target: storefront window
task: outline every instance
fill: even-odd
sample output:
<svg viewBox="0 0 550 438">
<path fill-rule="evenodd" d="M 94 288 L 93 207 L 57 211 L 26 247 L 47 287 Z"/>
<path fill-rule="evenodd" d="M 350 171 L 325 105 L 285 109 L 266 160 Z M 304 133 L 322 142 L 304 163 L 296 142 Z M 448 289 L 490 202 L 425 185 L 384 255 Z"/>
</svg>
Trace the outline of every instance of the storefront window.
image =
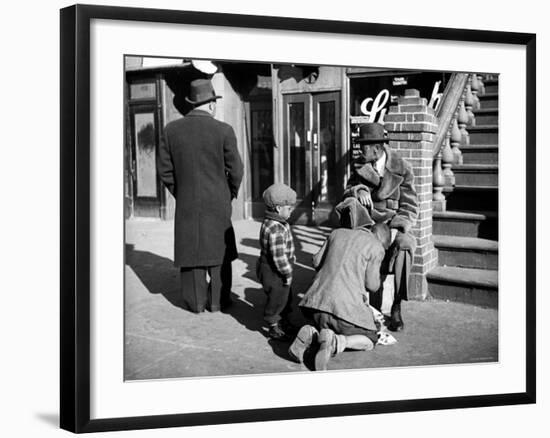
<svg viewBox="0 0 550 438">
<path fill-rule="evenodd" d="M 336 181 L 336 167 L 335 134 L 336 128 L 335 123 L 336 119 L 335 110 L 335 101 L 319 102 L 319 140 L 320 154 L 319 158 L 320 164 L 320 191 L 319 202 L 327 202 L 335 199 Z"/>
<path fill-rule="evenodd" d="M 406 89 L 416 89 L 420 91 L 420 96 L 426 98 L 434 108 L 437 104 L 437 100 L 432 98 L 438 93 L 442 93 L 450 76 L 450 73 L 438 72 L 404 72 L 387 75 L 370 75 L 350 78 L 350 116 L 357 116 L 369 117 L 369 121 L 383 122 L 384 115 L 392 104 L 396 104 L 399 96 L 403 96 Z"/>
<path fill-rule="evenodd" d="M 254 201 L 261 201 L 263 191 L 273 183 L 274 164 L 273 161 L 273 140 L 272 117 L 272 111 L 270 107 L 269 109 L 251 109 L 252 143 L 252 196 Z"/>
<path fill-rule="evenodd" d="M 142 197 L 157 197 L 156 159 L 156 147 L 155 138 L 154 113 L 138 113 L 134 115 L 135 131 L 136 156 L 137 188 L 137 196 Z"/>
<path fill-rule="evenodd" d="M 156 99 L 156 84 L 153 82 L 145 82 L 139 83 L 134 83 L 130 84 L 130 100 L 151 99 Z"/>
<path fill-rule="evenodd" d="M 290 150 L 290 157 L 291 175 L 290 182 L 297 194 L 298 199 L 303 199 L 306 194 L 306 170 L 305 155 L 306 141 L 304 125 L 304 104 L 300 102 L 295 102 L 288 105 L 289 130 L 288 130 Z"/>
</svg>

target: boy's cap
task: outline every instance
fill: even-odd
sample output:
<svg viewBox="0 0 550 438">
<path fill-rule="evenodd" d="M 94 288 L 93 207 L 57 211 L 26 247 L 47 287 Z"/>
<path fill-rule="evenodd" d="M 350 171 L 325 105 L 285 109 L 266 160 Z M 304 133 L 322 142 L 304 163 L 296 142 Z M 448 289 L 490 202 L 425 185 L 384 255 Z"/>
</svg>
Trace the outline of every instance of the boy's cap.
<svg viewBox="0 0 550 438">
<path fill-rule="evenodd" d="M 293 205 L 296 203 L 296 192 L 292 189 L 286 185 L 281 183 L 277 183 L 272 185 L 266 189 L 263 193 L 263 199 L 266 206 L 273 208 L 276 206 Z"/>
</svg>

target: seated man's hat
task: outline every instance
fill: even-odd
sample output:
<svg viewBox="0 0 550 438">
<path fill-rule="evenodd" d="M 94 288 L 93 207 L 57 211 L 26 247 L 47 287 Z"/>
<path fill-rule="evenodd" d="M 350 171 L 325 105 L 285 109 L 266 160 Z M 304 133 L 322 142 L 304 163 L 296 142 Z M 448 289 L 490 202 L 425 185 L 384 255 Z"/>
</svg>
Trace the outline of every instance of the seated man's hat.
<svg viewBox="0 0 550 438">
<path fill-rule="evenodd" d="M 378 123 L 366 123 L 359 126 L 359 136 L 355 138 L 355 142 L 360 143 L 386 143 L 390 141 L 386 133 L 382 124 Z"/>
</svg>

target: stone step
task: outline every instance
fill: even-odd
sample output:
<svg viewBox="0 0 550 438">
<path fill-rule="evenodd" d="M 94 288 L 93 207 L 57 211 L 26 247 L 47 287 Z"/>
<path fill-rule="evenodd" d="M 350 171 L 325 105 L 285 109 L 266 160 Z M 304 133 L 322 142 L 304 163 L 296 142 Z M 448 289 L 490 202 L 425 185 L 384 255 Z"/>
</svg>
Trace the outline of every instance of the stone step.
<svg viewBox="0 0 550 438">
<path fill-rule="evenodd" d="M 466 212 L 450 211 L 433 211 L 433 217 L 432 232 L 436 235 L 463 236 L 478 237 L 480 223 L 486 219 L 485 215 Z"/>
<path fill-rule="evenodd" d="M 485 94 L 479 95 L 480 105 L 481 109 L 491 109 L 498 108 L 498 92 L 485 92 Z"/>
<path fill-rule="evenodd" d="M 474 110 L 473 112 L 475 116 L 475 120 L 476 126 L 483 125 L 498 125 L 498 119 L 499 117 L 497 108 L 492 108 L 488 109 L 484 109 Z"/>
<path fill-rule="evenodd" d="M 498 164 L 463 164 L 461 165 L 454 165 L 452 168 L 455 178 L 455 185 L 472 186 L 498 186 Z"/>
<path fill-rule="evenodd" d="M 446 205 L 448 210 L 467 211 L 481 211 L 498 212 L 498 187 L 494 186 L 469 186 L 455 185 L 452 189 L 446 188 L 443 191 L 447 201 Z"/>
<path fill-rule="evenodd" d="M 474 237 L 433 235 L 434 245 L 438 251 L 439 262 L 440 266 L 450 266 L 483 269 L 498 269 L 498 241 Z"/>
<path fill-rule="evenodd" d="M 484 80 L 484 82 L 485 94 L 490 93 L 498 93 L 499 85 L 498 79 L 487 79 L 489 80 Z"/>
<path fill-rule="evenodd" d="M 494 308 L 498 308 L 498 271 L 491 270 L 440 266 L 435 268 L 427 274 L 428 286 L 429 293 L 433 298 L 452 301 L 460 302 Z"/>
<path fill-rule="evenodd" d="M 478 125 L 474 126 L 466 127 L 469 134 L 469 141 L 470 145 L 483 144 L 489 144 L 494 145 L 498 144 L 498 125 Z"/>
<path fill-rule="evenodd" d="M 481 222 L 478 231 L 477 237 L 485 239 L 499 241 L 499 230 L 498 211 L 471 211 L 471 213 L 481 214 L 485 216 L 485 220 Z"/>
<path fill-rule="evenodd" d="M 462 152 L 463 162 L 465 164 L 498 164 L 498 145 L 479 145 L 475 145 L 461 146 L 460 151 Z"/>
<path fill-rule="evenodd" d="M 449 210 L 441 212 L 434 210 L 433 217 L 433 223 L 432 228 L 433 234 L 439 235 L 473 237 L 478 237 L 487 239 L 498 240 L 498 219 L 495 212 L 450 211 Z"/>
</svg>

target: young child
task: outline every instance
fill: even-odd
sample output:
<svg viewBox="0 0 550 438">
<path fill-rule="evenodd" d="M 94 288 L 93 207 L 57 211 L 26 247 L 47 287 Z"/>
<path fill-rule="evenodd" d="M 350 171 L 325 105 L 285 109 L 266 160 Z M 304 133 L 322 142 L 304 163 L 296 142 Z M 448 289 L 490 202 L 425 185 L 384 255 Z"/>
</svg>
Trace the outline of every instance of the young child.
<svg viewBox="0 0 550 438">
<path fill-rule="evenodd" d="M 267 296 L 267 300 L 264 311 L 264 319 L 269 327 L 269 337 L 276 340 L 291 340 L 286 332 L 290 330 L 287 317 L 291 310 L 291 287 L 293 271 L 293 265 L 295 261 L 293 237 L 287 220 L 290 216 L 296 201 L 296 192 L 284 184 L 273 184 L 264 191 L 263 197 L 266 208 L 264 220 L 261 227 L 259 239 L 261 251 L 256 270 L 257 276 L 262 285 Z"/>
</svg>

